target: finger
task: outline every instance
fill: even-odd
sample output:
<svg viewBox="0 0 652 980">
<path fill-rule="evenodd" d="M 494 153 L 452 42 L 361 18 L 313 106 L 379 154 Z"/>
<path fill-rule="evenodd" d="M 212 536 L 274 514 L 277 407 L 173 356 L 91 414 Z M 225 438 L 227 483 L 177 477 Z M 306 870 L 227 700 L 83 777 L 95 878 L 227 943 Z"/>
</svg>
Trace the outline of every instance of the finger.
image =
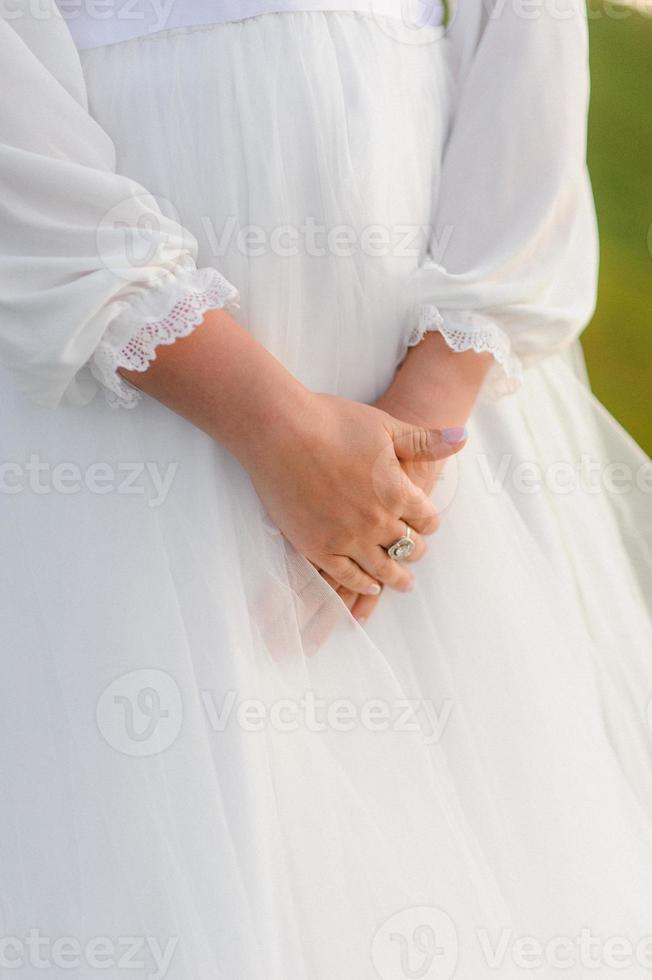
<svg viewBox="0 0 652 980">
<path fill-rule="evenodd" d="M 339 587 L 336 591 L 349 610 L 351 610 L 360 596 L 359 594 L 343 587 Z"/>
<path fill-rule="evenodd" d="M 327 583 L 340 597 L 347 607 L 351 610 L 356 602 L 360 597 L 358 593 L 352 591 L 338 584 L 332 576 L 331 576 L 322 569 L 318 569 L 322 577 Z"/>
<path fill-rule="evenodd" d="M 411 554 L 401 561 L 414 562 L 420 560 L 424 555 L 427 549 L 427 546 L 421 535 L 417 533 L 407 521 L 397 521 L 392 527 L 388 533 L 387 537 L 381 542 L 384 548 L 388 549 L 401 538 L 406 536 L 406 522 L 409 526 L 411 539 L 414 543 L 415 547 Z"/>
<path fill-rule="evenodd" d="M 350 590 L 338 585 L 330 575 L 322 570 L 318 570 L 324 579 L 342 599 L 349 610 L 352 614 L 361 624 L 367 620 L 371 614 L 379 600 L 380 596 L 362 596 Z"/>
<path fill-rule="evenodd" d="M 351 611 L 354 618 L 362 625 L 368 620 L 375 610 L 382 596 L 375 597 L 371 596 L 363 596 L 358 598 Z"/>
<path fill-rule="evenodd" d="M 404 592 L 411 591 L 414 585 L 414 579 L 411 573 L 398 562 L 390 558 L 385 550 L 380 546 L 373 546 L 363 552 L 353 553 L 352 557 L 362 569 L 368 573 L 375 580 L 397 591 Z"/>
<path fill-rule="evenodd" d="M 466 428 L 460 427 L 441 429 L 430 429 L 396 421 L 396 427 L 393 434 L 393 440 L 395 452 L 399 460 L 406 461 L 434 461 L 448 458 L 464 447 L 468 436 Z"/>
<path fill-rule="evenodd" d="M 329 555 L 320 560 L 319 564 L 326 573 L 332 577 L 338 588 L 342 587 L 347 590 L 360 595 L 379 595 L 381 591 L 381 585 L 375 578 L 356 564 L 351 558 L 337 555 Z"/>
<path fill-rule="evenodd" d="M 433 501 L 422 489 L 415 485 L 400 468 L 396 483 L 398 490 L 398 494 L 400 518 L 407 523 L 418 533 L 424 535 L 434 534 L 438 529 L 440 524 L 438 511 Z"/>
</svg>

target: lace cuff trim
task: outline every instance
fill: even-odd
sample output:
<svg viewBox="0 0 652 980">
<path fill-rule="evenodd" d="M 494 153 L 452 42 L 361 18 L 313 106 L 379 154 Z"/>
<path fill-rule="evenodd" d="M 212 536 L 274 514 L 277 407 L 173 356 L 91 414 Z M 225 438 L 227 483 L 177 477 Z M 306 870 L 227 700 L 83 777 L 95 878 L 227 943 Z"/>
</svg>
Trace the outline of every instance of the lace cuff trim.
<svg viewBox="0 0 652 980">
<path fill-rule="evenodd" d="M 463 326 L 448 324 L 435 305 L 427 304 L 420 308 L 418 322 L 413 328 L 407 342 L 408 347 L 416 346 L 422 341 L 426 333 L 436 331 L 441 333 L 449 347 L 456 352 L 472 350 L 479 353 L 487 352 L 492 354 L 496 363 L 489 375 L 486 384 L 489 394 L 495 398 L 514 393 L 521 386 L 523 369 L 520 359 L 513 353 L 508 335 L 500 328 L 496 322 L 482 315 L 469 312 L 457 315 L 455 319 L 462 320 Z"/>
<path fill-rule="evenodd" d="M 119 368 L 143 373 L 157 357 L 156 350 L 159 345 L 172 345 L 178 339 L 189 336 L 202 321 L 208 309 L 237 309 L 239 297 L 237 290 L 214 269 L 205 269 L 195 272 L 183 282 L 183 291 L 165 315 L 159 319 L 147 318 L 144 323 L 140 317 L 140 327 L 134 322 L 135 334 L 123 345 L 118 347 L 110 338 L 110 330 L 94 353 L 90 366 L 93 375 L 103 386 L 107 401 L 112 408 L 134 408 L 142 397 L 142 393 L 117 373 Z M 128 314 L 135 322 L 138 318 L 133 310 Z"/>
</svg>

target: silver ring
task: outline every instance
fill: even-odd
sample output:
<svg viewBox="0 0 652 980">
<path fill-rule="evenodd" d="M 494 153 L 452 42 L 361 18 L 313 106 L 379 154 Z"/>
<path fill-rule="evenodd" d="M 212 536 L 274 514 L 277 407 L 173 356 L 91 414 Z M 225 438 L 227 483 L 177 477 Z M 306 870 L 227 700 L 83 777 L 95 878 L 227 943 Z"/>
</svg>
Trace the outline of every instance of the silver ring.
<svg viewBox="0 0 652 980">
<path fill-rule="evenodd" d="M 399 539 L 387 549 L 388 556 L 394 560 L 402 560 L 411 556 L 416 547 L 416 543 L 412 537 L 412 529 L 406 522 L 405 527 L 405 535 Z"/>
</svg>

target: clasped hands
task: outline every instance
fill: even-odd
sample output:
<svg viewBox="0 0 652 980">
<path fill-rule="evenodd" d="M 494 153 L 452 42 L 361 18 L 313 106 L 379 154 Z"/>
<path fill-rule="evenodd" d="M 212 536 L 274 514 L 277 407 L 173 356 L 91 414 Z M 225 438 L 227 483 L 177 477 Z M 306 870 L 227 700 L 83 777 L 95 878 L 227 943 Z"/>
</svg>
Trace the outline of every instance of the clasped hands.
<svg viewBox="0 0 652 980">
<path fill-rule="evenodd" d="M 295 548 L 313 564 L 336 591 L 359 621 L 364 622 L 373 610 L 384 586 L 403 592 L 411 591 L 415 580 L 407 566 L 422 557 L 426 549 L 425 537 L 434 533 L 439 525 L 438 513 L 430 496 L 437 474 L 437 466 L 464 447 L 466 433 L 463 428 L 431 429 L 392 416 L 388 395 L 373 407 L 331 395 L 310 394 L 302 411 L 266 451 L 261 454 L 250 471 L 254 485 L 271 519 Z M 416 548 L 405 563 L 391 559 L 386 550 L 405 534 L 406 524 L 411 528 Z"/>
</svg>

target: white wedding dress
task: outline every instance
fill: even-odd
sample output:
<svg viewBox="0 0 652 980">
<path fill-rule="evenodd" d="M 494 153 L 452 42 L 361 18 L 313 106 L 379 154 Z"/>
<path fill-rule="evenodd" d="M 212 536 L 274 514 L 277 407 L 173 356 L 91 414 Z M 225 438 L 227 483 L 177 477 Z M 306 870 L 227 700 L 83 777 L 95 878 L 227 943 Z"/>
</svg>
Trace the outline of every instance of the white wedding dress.
<svg viewBox="0 0 652 980">
<path fill-rule="evenodd" d="M 582 15 L 519 18 L 507 5 L 492 17 L 480 0 L 463 0 L 448 34 L 359 11 L 270 13 L 231 24 L 194 24 L 77 52 L 63 20 L 31 16 L 27 0 L 19 16 L 1 18 L 0 443 L 0 605 L 3 647 L 0 849 L 0 976 L 150 978 L 177 980 L 513 980 L 522 976 L 641 980 L 652 970 L 652 739 L 648 719 L 652 683 L 650 463 L 589 394 L 576 341 L 595 300 L 595 224 L 585 167 L 586 39 Z M 205 434 L 118 379 L 118 363 L 145 368 L 159 345 L 191 331 L 207 308 L 225 304 L 306 386 L 368 402 L 383 393 L 410 344 L 437 328 L 456 349 L 492 350 L 497 363 L 470 423 L 470 440 L 434 493 L 443 517 L 410 595 L 387 593 L 363 630 L 315 570 L 277 533 L 240 465 Z"/>
</svg>

